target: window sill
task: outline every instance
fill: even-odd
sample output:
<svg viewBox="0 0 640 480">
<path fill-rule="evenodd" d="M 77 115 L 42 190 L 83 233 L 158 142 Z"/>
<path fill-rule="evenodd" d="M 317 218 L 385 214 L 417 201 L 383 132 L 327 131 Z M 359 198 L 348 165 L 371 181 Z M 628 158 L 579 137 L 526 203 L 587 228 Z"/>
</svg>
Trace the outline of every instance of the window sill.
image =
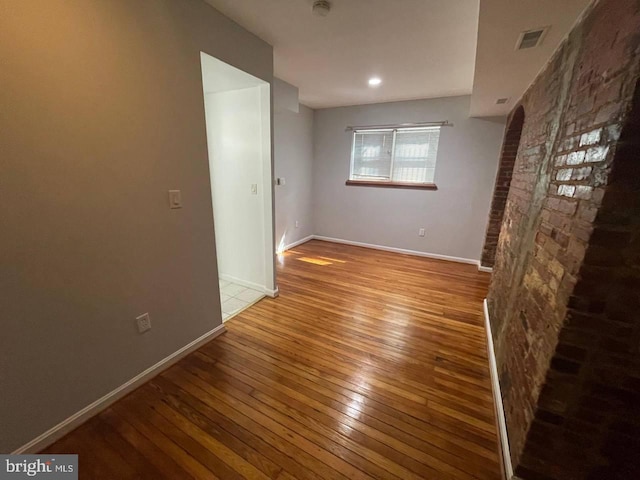
<svg viewBox="0 0 640 480">
<path fill-rule="evenodd" d="M 374 187 L 391 188 L 412 189 L 433 190 L 437 190 L 438 188 L 436 184 L 430 183 L 416 183 L 398 182 L 378 181 L 356 180 L 347 180 L 345 184 L 348 186 L 359 186 Z"/>
</svg>

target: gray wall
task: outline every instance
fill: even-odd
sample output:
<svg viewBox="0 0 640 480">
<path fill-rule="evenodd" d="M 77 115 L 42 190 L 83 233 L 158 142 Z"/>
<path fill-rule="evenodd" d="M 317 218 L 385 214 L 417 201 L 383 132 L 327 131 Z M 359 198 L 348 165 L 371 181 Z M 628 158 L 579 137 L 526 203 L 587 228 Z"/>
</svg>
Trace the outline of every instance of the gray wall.
<svg viewBox="0 0 640 480">
<path fill-rule="evenodd" d="M 282 242 L 287 245 L 315 233 L 313 220 L 312 199 L 313 141 L 314 111 L 307 107 L 297 103 L 297 89 L 275 78 L 274 95 L 274 157 L 275 177 L 285 177 L 286 185 L 275 186 L 276 230 L 276 248 Z M 296 219 L 299 223 L 299 228 L 294 227 Z"/>
<path fill-rule="evenodd" d="M 314 197 L 315 233 L 322 236 L 476 260 L 480 258 L 504 128 L 504 120 L 468 118 L 470 96 L 455 97 L 316 110 L 315 115 L 313 186 Z M 450 120 L 455 127 L 442 127 L 435 178 L 438 191 L 345 186 L 349 173 L 352 133 L 344 130 L 349 125 L 371 125 Z M 418 237 L 419 228 L 426 228 L 426 237 Z"/>
<path fill-rule="evenodd" d="M 15 449 L 221 323 L 217 278 L 200 62 L 201 50 L 267 81 L 272 79 L 272 48 L 198 0 L 23 0 L 0 3 L 0 95 L 3 103 L 0 112 L 0 180 L 2 195 L 0 206 L 0 311 L 3 319 L 0 346 L 0 453 Z M 143 335 L 136 333 L 134 317 L 150 311 L 154 329 Z M 167 196 L 168 189 L 182 189 L 184 209 L 169 210 Z"/>
</svg>

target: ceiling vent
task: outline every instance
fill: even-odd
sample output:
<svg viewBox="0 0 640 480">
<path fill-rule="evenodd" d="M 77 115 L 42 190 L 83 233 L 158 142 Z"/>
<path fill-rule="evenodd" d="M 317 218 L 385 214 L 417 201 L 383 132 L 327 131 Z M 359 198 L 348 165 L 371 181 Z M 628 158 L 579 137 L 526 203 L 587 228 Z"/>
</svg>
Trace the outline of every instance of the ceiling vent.
<svg viewBox="0 0 640 480">
<path fill-rule="evenodd" d="M 508 102 L 509 98 L 499 98 L 496 100 L 496 104 L 500 105 L 505 104 Z"/>
<path fill-rule="evenodd" d="M 327 0 L 316 0 L 313 2 L 312 11 L 317 16 L 325 17 L 329 14 L 331 7 L 331 3 Z"/>
<path fill-rule="evenodd" d="M 522 32 L 519 37 L 516 46 L 516 50 L 520 50 L 533 48 L 539 46 L 542 42 L 549 28 L 550 27 L 542 27 Z"/>
</svg>

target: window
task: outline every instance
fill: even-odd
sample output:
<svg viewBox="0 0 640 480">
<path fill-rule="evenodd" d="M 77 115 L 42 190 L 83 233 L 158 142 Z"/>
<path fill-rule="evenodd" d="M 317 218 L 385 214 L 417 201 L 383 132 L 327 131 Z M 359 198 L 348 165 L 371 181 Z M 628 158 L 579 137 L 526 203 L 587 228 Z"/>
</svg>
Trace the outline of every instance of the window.
<svg viewBox="0 0 640 480">
<path fill-rule="evenodd" d="M 436 161 L 440 130 L 440 126 L 396 128 L 382 129 L 354 130 L 353 139 L 349 185 L 404 186 L 418 188 L 435 188 L 434 181 Z"/>
</svg>

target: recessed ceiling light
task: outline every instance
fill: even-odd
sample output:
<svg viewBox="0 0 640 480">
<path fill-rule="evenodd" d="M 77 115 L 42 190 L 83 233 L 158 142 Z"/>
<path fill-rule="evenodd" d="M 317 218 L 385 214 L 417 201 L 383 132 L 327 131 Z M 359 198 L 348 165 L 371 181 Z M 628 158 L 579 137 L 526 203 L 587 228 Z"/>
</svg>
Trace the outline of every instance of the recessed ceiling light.
<svg viewBox="0 0 640 480">
<path fill-rule="evenodd" d="M 382 82 L 382 80 L 378 77 L 373 77 L 368 80 L 368 82 L 369 86 L 376 87 L 374 86 L 379 86 Z"/>
</svg>

